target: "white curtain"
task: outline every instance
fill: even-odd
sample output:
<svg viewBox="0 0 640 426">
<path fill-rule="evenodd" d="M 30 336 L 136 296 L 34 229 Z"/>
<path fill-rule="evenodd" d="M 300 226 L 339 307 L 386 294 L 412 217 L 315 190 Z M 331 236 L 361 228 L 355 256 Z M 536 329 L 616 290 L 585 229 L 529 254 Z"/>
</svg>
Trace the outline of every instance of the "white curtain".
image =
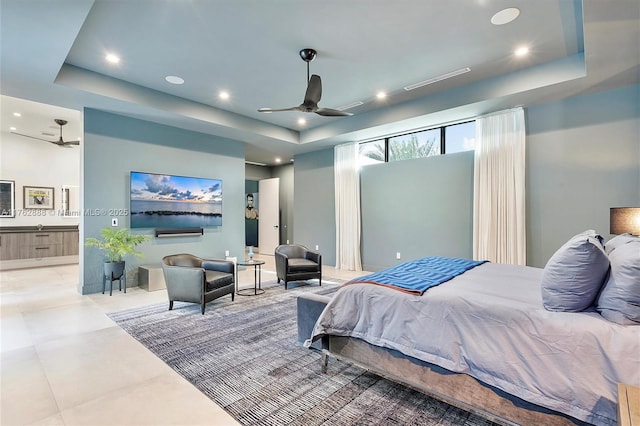
<svg viewBox="0 0 640 426">
<path fill-rule="evenodd" d="M 474 180 L 473 239 L 473 255 L 475 259 L 507 264 L 526 265 L 525 192 L 525 122 L 523 108 L 518 108 L 481 117 L 476 122 L 476 136 Z"/>
<path fill-rule="evenodd" d="M 336 268 L 357 271 L 362 271 L 360 250 L 361 234 L 360 209 L 360 193 L 358 163 L 358 143 L 350 143 L 334 147 L 335 210 L 336 230 Z"/>
</svg>

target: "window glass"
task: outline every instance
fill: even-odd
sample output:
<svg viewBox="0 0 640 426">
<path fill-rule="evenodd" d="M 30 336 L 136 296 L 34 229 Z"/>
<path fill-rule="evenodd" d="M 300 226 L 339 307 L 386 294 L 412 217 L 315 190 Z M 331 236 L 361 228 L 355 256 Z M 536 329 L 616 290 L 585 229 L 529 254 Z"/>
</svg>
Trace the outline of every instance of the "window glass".
<svg viewBox="0 0 640 426">
<path fill-rule="evenodd" d="M 389 138 L 389 157 L 388 161 L 393 161 L 420 158 L 437 155 L 440 155 L 440 129 L 433 129 L 425 131 Z"/>
<path fill-rule="evenodd" d="M 467 151 L 475 149 L 475 121 L 468 122 L 445 127 L 445 140 L 446 142 L 445 153 L 453 153 Z"/>
<path fill-rule="evenodd" d="M 360 166 L 371 164 L 381 163 L 385 162 L 385 140 L 378 140 L 359 144 L 359 162 Z"/>
</svg>

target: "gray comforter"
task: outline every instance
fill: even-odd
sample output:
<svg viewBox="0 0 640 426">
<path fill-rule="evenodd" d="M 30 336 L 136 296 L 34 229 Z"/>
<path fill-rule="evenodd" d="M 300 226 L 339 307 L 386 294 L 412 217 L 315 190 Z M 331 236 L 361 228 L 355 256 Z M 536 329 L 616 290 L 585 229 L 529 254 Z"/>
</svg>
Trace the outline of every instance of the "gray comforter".
<svg viewBox="0 0 640 426">
<path fill-rule="evenodd" d="M 616 424 L 616 383 L 621 382 L 640 386 L 640 326 L 623 326 L 606 321 L 596 312 L 567 313 L 546 311 L 542 304 L 540 288 L 541 269 L 528 267 L 485 263 L 446 283 L 430 289 L 422 296 L 410 295 L 390 288 L 369 284 L 353 284 L 342 287 L 331 300 L 316 323 L 312 338 L 316 339 L 325 334 L 356 337 L 374 345 L 395 349 L 405 354 L 453 371 L 467 374 L 525 400 L 594 424 L 611 425 Z"/>
</svg>

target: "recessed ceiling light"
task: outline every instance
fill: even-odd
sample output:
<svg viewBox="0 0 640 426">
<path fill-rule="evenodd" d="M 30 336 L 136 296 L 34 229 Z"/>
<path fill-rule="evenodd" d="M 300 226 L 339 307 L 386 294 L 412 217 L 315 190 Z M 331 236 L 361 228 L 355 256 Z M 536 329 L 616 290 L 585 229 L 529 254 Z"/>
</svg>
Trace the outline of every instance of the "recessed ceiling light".
<svg viewBox="0 0 640 426">
<path fill-rule="evenodd" d="M 305 125 L 306 123 L 306 119 L 302 118 L 299 118 L 297 121 L 299 125 Z"/>
<path fill-rule="evenodd" d="M 12 114 L 16 117 L 21 117 L 21 113 L 17 112 L 15 112 Z"/>
<path fill-rule="evenodd" d="M 110 53 L 106 55 L 105 58 L 108 62 L 116 64 L 120 62 L 120 58 L 116 55 Z"/>
<path fill-rule="evenodd" d="M 281 158 L 277 157 L 275 159 L 276 164 L 277 163 L 281 163 Z"/>
<path fill-rule="evenodd" d="M 503 25 L 511 22 L 519 16 L 520 12 L 519 8 L 507 8 L 500 11 L 493 15 L 491 19 L 491 23 L 495 25 Z"/>
<path fill-rule="evenodd" d="M 522 56 L 526 56 L 529 52 L 529 48 L 525 46 L 524 46 L 517 48 L 514 52 L 515 56 L 522 57 Z"/>
<path fill-rule="evenodd" d="M 182 77 L 174 76 L 170 76 L 172 75 L 164 77 L 166 78 L 164 79 L 171 84 L 180 85 L 184 83 L 184 79 L 180 78 Z"/>
<path fill-rule="evenodd" d="M 219 94 L 219 98 L 223 100 L 227 100 L 231 97 L 230 96 L 229 92 L 225 91 L 221 91 Z"/>
<path fill-rule="evenodd" d="M 385 92 L 381 91 L 376 94 L 376 98 L 380 100 L 384 99 L 388 96 L 387 95 Z"/>
<path fill-rule="evenodd" d="M 10 127 L 10 131 L 15 131 L 18 129 L 15 127 Z"/>
</svg>

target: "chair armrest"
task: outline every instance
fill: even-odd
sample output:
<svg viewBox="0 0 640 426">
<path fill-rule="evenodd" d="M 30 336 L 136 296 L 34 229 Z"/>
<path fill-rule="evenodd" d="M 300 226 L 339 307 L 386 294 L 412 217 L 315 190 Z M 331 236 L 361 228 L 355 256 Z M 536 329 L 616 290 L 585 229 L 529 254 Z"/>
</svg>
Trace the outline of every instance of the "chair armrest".
<svg viewBox="0 0 640 426">
<path fill-rule="evenodd" d="M 171 266 L 164 264 L 162 266 L 167 290 L 170 300 L 199 299 L 205 288 L 204 269 L 200 268 L 176 266 Z"/>
<path fill-rule="evenodd" d="M 319 264 L 320 266 L 321 262 L 321 255 L 319 252 L 308 250 L 305 254 L 305 258 L 309 260 L 311 260 Z"/>
<path fill-rule="evenodd" d="M 285 278 L 288 267 L 288 258 L 289 257 L 284 254 L 279 252 L 275 252 L 275 260 L 277 276 L 278 278 L 283 279 Z"/>
<path fill-rule="evenodd" d="M 235 265 L 232 261 L 222 260 L 204 259 L 202 262 L 202 266 L 205 270 L 209 270 L 229 273 L 234 274 L 235 270 Z"/>
</svg>

